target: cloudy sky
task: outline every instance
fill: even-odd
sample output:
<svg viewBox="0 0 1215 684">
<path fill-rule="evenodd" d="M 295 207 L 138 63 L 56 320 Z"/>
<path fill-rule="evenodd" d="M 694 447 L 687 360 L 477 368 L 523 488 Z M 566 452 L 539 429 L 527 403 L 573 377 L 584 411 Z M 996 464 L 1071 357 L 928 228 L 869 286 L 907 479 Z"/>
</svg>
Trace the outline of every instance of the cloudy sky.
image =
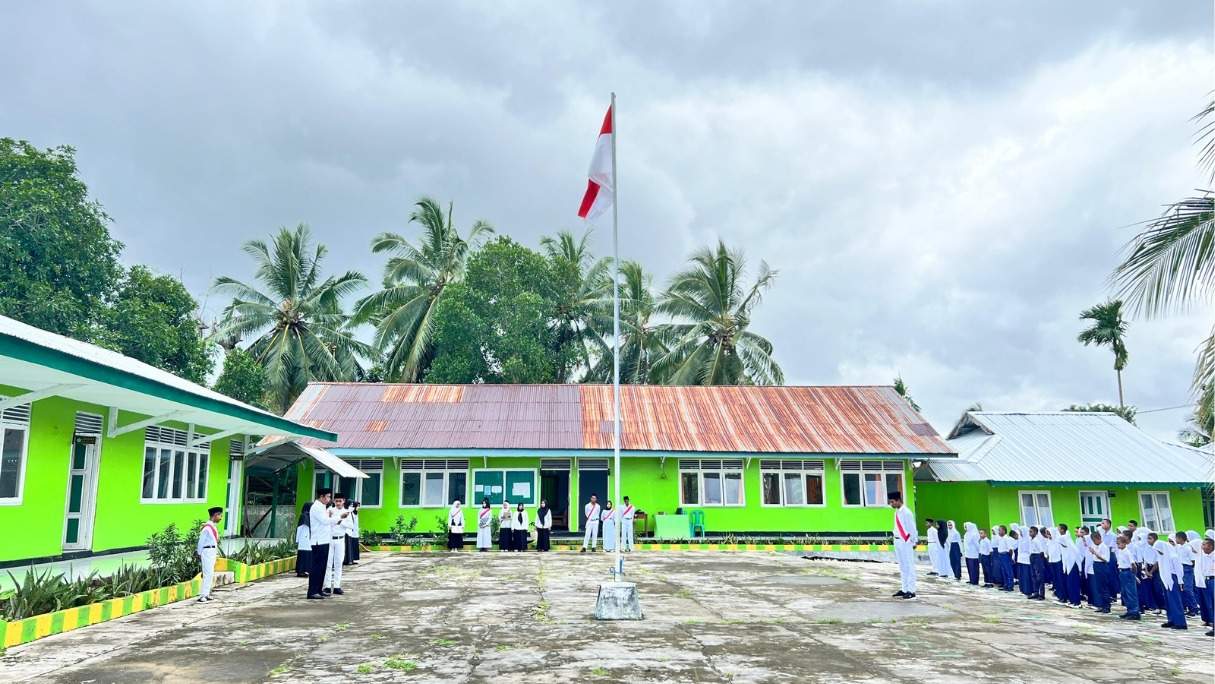
<svg viewBox="0 0 1215 684">
<path fill-rule="evenodd" d="M 1136 223 L 1205 182 L 1195 163 L 1192 116 L 1213 86 L 1211 3 L 1031 2 L 997 5 L 967 2 L 700 2 L 687 2 L 563 3 L 248 3 L 74 2 L 4 3 L 0 18 L 0 135 L 76 147 L 82 174 L 126 245 L 124 260 L 180 276 L 212 313 L 223 304 L 206 290 L 220 273 L 248 278 L 252 268 L 239 243 L 305 221 L 331 250 L 330 269 L 357 269 L 376 279 L 383 263 L 366 249 L 371 236 L 385 230 L 406 231 L 410 204 L 423 193 L 454 202 L 459 224 L 481 217 L 528 245 L 559 229 L 582 230 L 575 213 L 608 91 L 618 91 L 622 256 L 639 260 L 663 282 L 692 250 L 720 238 L 781 271 L 753 326 L 772 339 L 789 383 L 886 383 L 901 373 L 937 429 L 945 430 L 972 401 L 991 409 L 1057 409 L 1076 402 L 1117 401 L 1111 354 L 1076 344 L 1079 311 L 1110 296 L 1106 280 Z M 1127 401 L 1149 410 L 1186 403 L 1194 348 L 1211 326 L 1211 310 L 1130 325 Z M 1163 438 L 1176 433 L 1186 411 L 1146 413 L 1140 423 Z"/>
</svg>

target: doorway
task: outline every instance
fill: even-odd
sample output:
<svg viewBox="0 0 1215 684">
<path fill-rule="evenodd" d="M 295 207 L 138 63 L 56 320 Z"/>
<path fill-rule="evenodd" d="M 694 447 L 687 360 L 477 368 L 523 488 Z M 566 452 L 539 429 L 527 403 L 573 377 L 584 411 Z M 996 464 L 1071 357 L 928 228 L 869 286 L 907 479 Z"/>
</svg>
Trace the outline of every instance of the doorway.
<svg viewBox="0 0 1215 684">
<path fill-rule="evenodd" d="M 1108 493 L 1104 491 L 1079 491 L 1082 524 L 1091 526 L 1098 524 L 1105 518 L 1110 517 L 1109 510 Z"/>
<path fill-rule="evenodd" d="M 85 550 L 90 549 L 94 514 L 94 499 L 99 439 L 98 435 L 74 435 L 70 458 L 63 547 L 64 551 L 73 550 Z"/>
<path fill-rule="evenodd" d="M 569 489 L 570 479 L 569 469 L 564 470 L 541 470 L 540 497 L 548 502 L 552 517 L 552 530 L 569 531 L 569 519 L 570 493 Z"/>
<path fill-rule="evenodd" d="M 603 505 L 607 497 L 608 471 L 604 469 L 589 470 L 580 468 L 578 490 L 579 500 L 576 507 L 578 512 L 580 529 L 586 529 L 585 504 L 588 503 L 592 494 L 598 495 L 599 505 Z"/>
</svg>

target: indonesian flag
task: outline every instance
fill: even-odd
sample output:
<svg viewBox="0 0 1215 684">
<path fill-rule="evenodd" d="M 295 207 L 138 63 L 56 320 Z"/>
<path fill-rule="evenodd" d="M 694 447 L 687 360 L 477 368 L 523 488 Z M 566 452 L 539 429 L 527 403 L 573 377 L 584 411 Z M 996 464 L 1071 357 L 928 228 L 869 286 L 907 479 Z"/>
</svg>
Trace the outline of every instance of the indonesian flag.
<svg viewBox="0 0 1215 684">
<path fill-rule="evenodd" d="M 611 208 L 614 201 L 613 174 L 613 112 L 610 106 L 604 119 L 596 144 L 589 171 L 587 189 L 578 212 L 579 217 L 593 221 Z"/>
</svg>

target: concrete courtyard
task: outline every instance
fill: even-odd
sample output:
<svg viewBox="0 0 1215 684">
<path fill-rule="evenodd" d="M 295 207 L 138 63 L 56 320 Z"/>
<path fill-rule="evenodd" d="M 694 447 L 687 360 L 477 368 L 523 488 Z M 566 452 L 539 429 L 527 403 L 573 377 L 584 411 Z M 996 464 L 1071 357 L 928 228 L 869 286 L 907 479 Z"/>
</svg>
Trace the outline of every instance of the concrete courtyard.
<svg viewBox="0 0 1215 684">
<path fill-rule="evenodd" d="M 346 576 L 347 595 L 326 601 L 304 601 L 303 580 L 288 575 L 222 591 L 214 604 L 181 603 L 13 648 L 0 659 L 0 681 L 111 682 L 307 682 L 329 679 L 363 682 L 412 681 L 626 681 L 630 682 L 889 681 L 958 682 L 977 680 L 1039 682 L 1156 680 L 1210 682 L 1215 678 L 1215 646 L 1193 622 L 1188 632 L 1165 631 L 1151 615 L 1138 624 L 950 581 L 921 578 L 920 599 L 908 602 L 890 598 L 898 583 L 894 564 L 804 559 L 796 555 L 758 552 L 648 552 L 631 554 L 627 567 L 641 592 L 646 621 L 602 624 L 590 618 L 597 586 L 610 564 L 605 554 L 370 554 Z"/>
</svg>

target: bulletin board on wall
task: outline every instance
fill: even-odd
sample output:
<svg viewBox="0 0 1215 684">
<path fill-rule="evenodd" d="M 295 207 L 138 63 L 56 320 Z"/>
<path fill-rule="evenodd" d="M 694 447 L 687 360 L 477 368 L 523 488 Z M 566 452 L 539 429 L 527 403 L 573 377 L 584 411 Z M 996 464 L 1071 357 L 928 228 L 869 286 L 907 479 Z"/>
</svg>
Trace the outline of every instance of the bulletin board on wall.
<svg viewBox="0 0 1215 684">
<path fill-rule="evenodd" d="M 472 502 L 477 505 L 485 498 L 489 498 L 491 505 L 500 505 L 505 498 L 513 504 L 522 503 L 526 505 L 535 505 L 537 501 L 536 470 L 517 470 L 502 469 L 498 470 L 474 470 L 473 481 L 473 493 Z"/>
</svg>

